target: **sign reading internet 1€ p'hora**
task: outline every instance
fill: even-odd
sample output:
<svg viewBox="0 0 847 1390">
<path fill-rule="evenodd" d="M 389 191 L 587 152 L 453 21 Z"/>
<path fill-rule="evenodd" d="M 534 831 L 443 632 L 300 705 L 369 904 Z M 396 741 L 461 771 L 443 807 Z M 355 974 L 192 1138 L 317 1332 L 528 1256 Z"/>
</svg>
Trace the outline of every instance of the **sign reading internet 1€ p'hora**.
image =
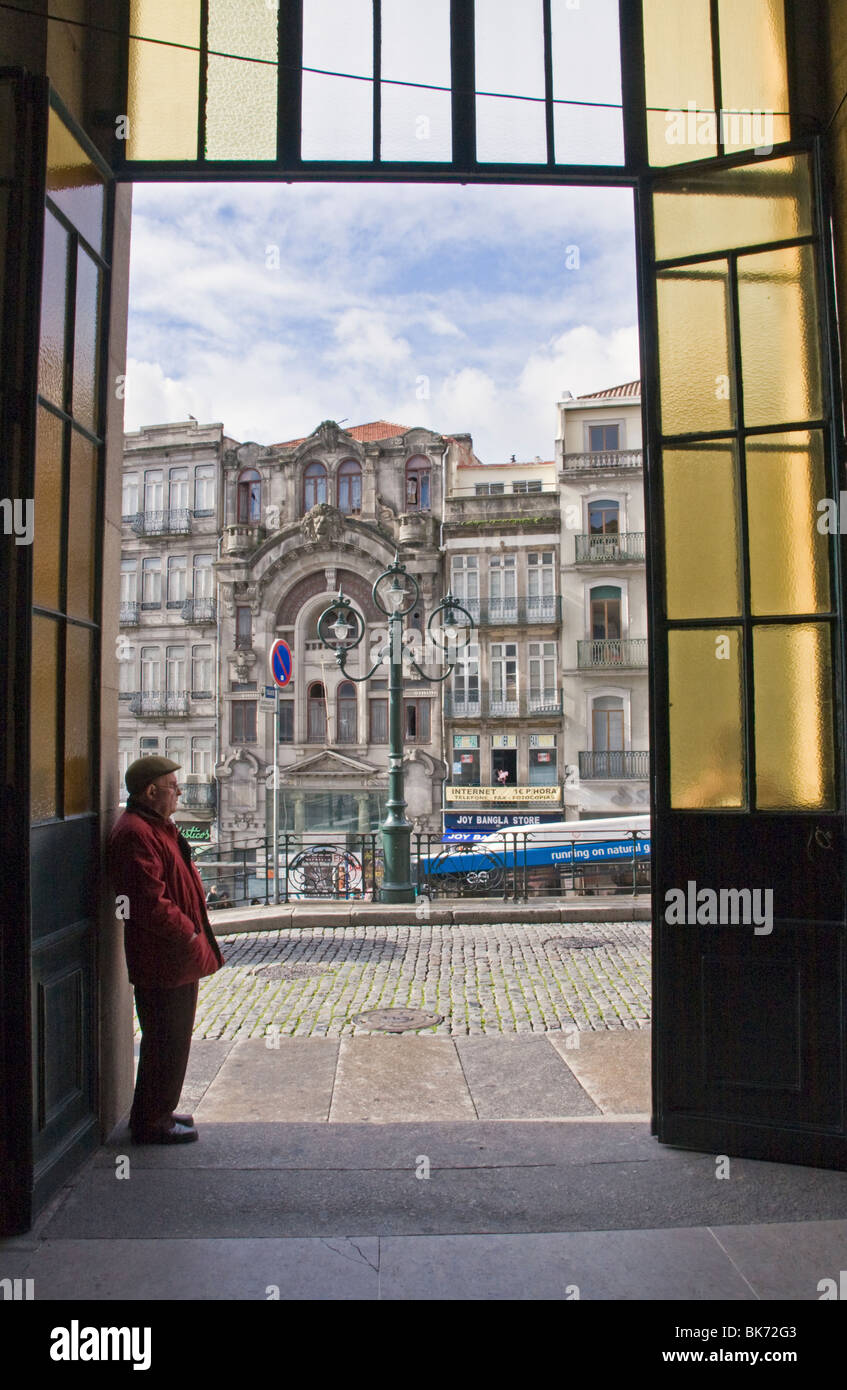
<svg viewBox="0 0 847 1390">
<path fill-rule="evenodd" d="M 447 801 L 475 802 L 494 801 L 516 804 L 530 802 L 561 804 L 561 787 L 555 786 L 447 786 L 445 792 Z"/>
</svg>

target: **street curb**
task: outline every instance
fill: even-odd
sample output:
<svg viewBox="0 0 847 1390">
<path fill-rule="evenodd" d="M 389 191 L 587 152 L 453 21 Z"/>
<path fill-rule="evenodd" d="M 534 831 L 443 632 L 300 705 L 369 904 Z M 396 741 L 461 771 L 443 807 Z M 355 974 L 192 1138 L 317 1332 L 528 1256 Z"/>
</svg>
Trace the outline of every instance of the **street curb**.
<svg viewBox="0 0 847 1390">
<path fill-rule="evenodd" d="M 575 922 L 649 922 L 652 916 L 649 898 L 644 901 L 563 902 L 549 899 L 526 903 L 447 901 L 427 904 L 426 914 L 422 913 L 423 901 L 417 906 L 370 903 L 337 903 L 282 905 L 247 911 L 224 910 L 209 912 L 209 918 L 216 936 L 259 933 L 291 928 L 305 929 L 350 928 L 374 926 L 458 926 L 491 923 L 497 925 Z"/>
</svg>

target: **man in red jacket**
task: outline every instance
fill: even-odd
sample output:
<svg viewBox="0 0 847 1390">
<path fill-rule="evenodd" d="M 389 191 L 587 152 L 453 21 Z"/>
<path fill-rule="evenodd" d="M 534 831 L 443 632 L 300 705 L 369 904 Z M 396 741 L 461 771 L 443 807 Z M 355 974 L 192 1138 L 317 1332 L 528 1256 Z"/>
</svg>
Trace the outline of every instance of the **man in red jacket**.
<svg viewBox="0 0 847 1390">
<path fill-rule="evenodd" d="M 216 972 L 224 962 L 208 918 L 202 881 L 191 860 L 190 847 L 171 819 L 181 792 L 175 772 L 181 765 L 163 757 L 144 757 L 130 764 L 125 778 L 129 799 L 109 838 L 107 848 L 110 873 L 116 893 L 126 897 L 125 950 L 142 1036 L 130 1126 L 134 1143 L 188 1143 L 199 1138 L 191 1115 L 175 1114 L 187 1067 L 200 978 Z"/>
</svg>

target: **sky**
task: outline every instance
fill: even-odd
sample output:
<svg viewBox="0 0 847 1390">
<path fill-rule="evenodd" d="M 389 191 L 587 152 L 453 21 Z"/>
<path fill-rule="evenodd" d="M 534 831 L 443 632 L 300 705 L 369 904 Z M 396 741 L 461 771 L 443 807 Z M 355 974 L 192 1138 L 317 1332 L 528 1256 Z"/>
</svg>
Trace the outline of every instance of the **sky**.
<svg viewBox="0 0 847 1390">
<path fill-rule="evenodd" d="M 575 395 L 634 379 L 638 372 L 632 196 L 626 189 L 348 184 L 136 185 L 134 190 L 125 429 L 178 420 L 222 421 L 229 437 L 269 444 L 307 435 L 325 418 L 356 424 L 378 419 L 471 436 L 482 462 L 554 457 L 557 400 L 566 389 Z"/>
</svg>

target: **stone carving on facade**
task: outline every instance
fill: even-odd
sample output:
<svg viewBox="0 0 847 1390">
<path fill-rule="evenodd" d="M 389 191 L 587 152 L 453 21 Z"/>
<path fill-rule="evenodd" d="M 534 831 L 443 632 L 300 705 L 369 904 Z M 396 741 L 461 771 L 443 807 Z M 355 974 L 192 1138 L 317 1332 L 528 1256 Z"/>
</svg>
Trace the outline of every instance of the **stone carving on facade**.
<svg viewBox="0 0 847 1390">
<path fill-rule="evenodd" d="M 337 586 L 337 571 L 335 567 L 327 567 L 324 572 L 325 573 L 327 589 L 330 591 L 334 591 Z"/>
<path fill-rule="evenodd" d="M 261 613 L 261 596 L 260 587 L 257 582 L 240 581 L 235 583 L 233 588 L 235 604 L 241 606 L 250 606 L 251 614 L 255 617 Z"/>
<path fill-rule="evenodd" d="M 344 433 L 336 422 L 332 420 L 326 420 L 321 423 L 316 432 L 323 446 L 328 450 L 335 450 L 339 448 L 340 444 L 340 437 Z"/>
<path fill-rule="evenodd" d="M 317 503 L 302 519 L 300 529 L 304 540 L 311 543 L 340 541 L 344 532 L 344 522 L 340 512 L 328 503 Z"/>
<path fill-rule="evenodd" d="M 239 682 L 248 682 L 251 678 L 251 670 L 256 661 L 256 654 L 253 650 L 239 649 L 230 654 L 230 658 L 233 668 L 232 680 Z"/>
</svg>

